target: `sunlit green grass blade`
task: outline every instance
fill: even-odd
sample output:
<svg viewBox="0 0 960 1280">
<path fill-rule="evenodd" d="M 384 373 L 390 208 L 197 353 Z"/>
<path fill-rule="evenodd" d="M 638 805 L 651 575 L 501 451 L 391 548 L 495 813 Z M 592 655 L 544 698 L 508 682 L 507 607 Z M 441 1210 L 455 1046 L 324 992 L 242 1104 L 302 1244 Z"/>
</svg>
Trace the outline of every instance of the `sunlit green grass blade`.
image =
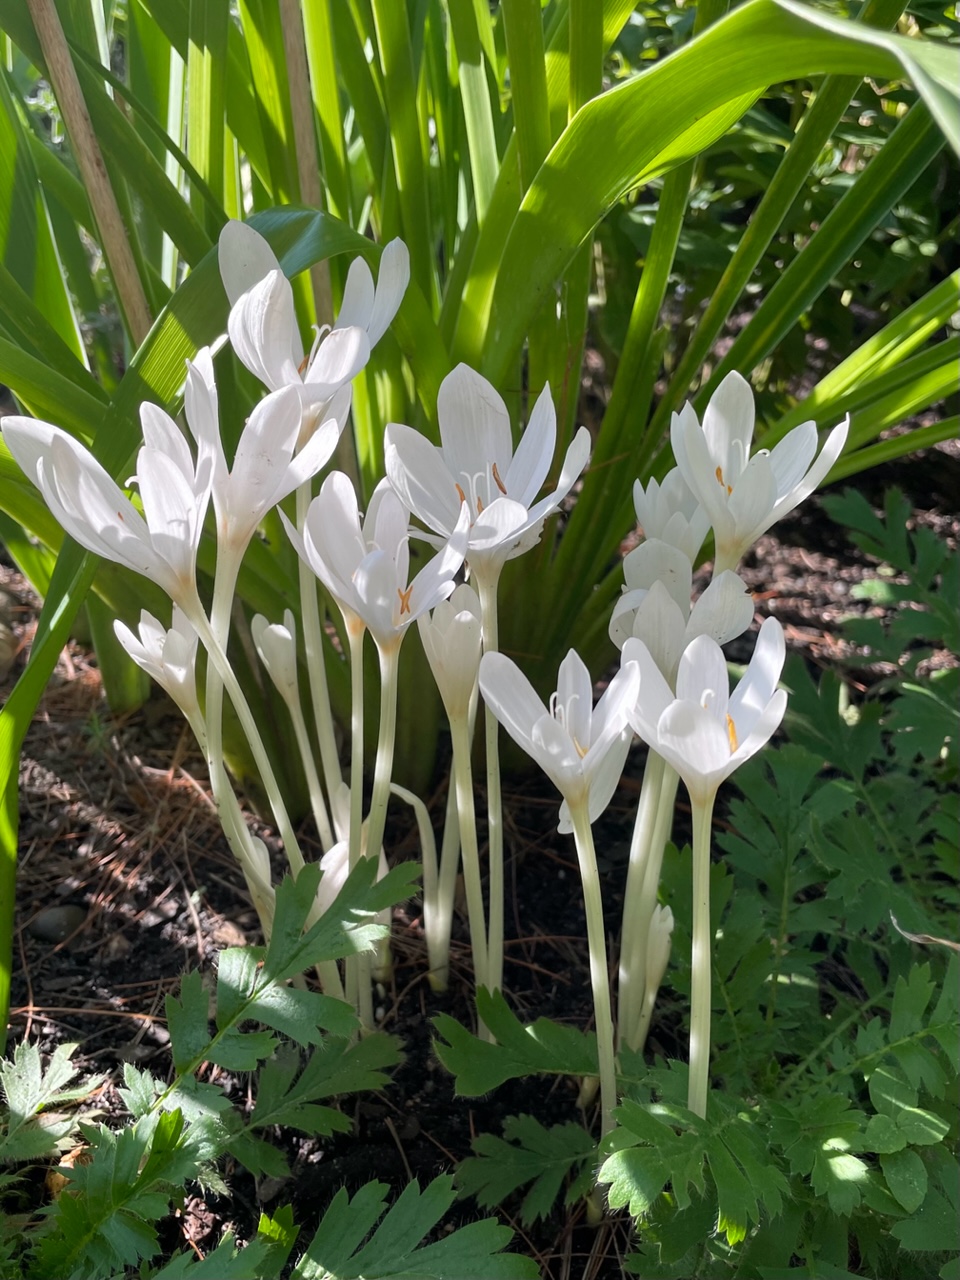
<svg viewBox="0 0 960 1280">
<path fill-rule="evenodd" d="M 830 482 L 843 479 L 932 446 L 943 441 L 956 439 L 960 430 L 960 416 L 954 415 L 927 426 L 914 428 L 909 431 L 843 455 L 830 472 Z"/>
<path fill-rule="evenodd" d="M 7 385 L 34 416 L 53 421 L 81 437 L 90 436 L 103 416 L 105 397 L 91 390 L 86 390 L 43 360 L 24 351 L 17 345 L 0 337 L 0 381 Z"/>
<path fill-rule="evenodd" d="M 921 410 L 956 392 L 960 379 L 960 338 L 954 337 L 932 347 L 905 361 L 902 367 L 890 371 L 870 384 L 851 393 L 847 404 L 838 406 L 852 415 L 848 448 L 859 448 L 873 441 L 883 430 L 902 423 Z"/>
<path fill-rule="evenodd" d="M 14 284 L 20 289 L 19 298 L 28 300 L 34 313 L 23 321 L 38 330 L 37 316 L 41 316 L 47 340 L 40 343 L 49 349 L 55 347 L 79 365 L 84 359 L 83 346 L 70 298 L 65 286 L 55 245 L 51 236 L 42 190 L 39 185 L 27 133 L 22 124 L 5 70 L 0 67 L 0 260 L 7 274 L 5 283 Z M 0 307 L 6 312 L 15 302 L 11 296 Z"/>
<path fill-rule="evenodd" d="M 327 207 L 330 212 L 353 225 L 352 204 L 340 93 L 337 77 L 337 61 L 330 0 L 316 0 L 304 6 L 303 19 L 311 85 L 318 122 L 323 174 L 327 195 Z"/>
<path fill-rule="evenodd" d="M 808 396 L 780 418 L 770 431 L 768 438 L 774 442 L 795 425 L 812 418 L 822 426 L 837 416 L 844 398 L 851 390 L 888 372 L 896 369 L 945 323 L 956 310 L 960 275 L 960 269 L 932 288 L 929 292 L 899 314 L 818 382 Z"/>
<path fill-rule="evenodd" d="M 186 73 L 187 79 L 187 153 L 192 164 L 212 193 L 222 199 L 224 184 L 224 89 L 226 54 L 230 16 L 228 7 L 216 0 L 190 0 L 190 34 Z M 198 218 L 205 220 L 208 233 L 213 239 L 220 227 L 203 206 L 201 194 L 190 186 L 191 203 Z"/>
<path fill-rule="evenodd" d="M 261 126 L 260 116 L 251 77 L 250 62 L 244 42 L 244 35 L 236 23 L 230 22 L 228 33 L 227 60 L 225 79 L 225 105 L 228 124 L 258 178 L 270 189 L 270 170 L 269 151 Z M 189 47 L 189 0 L 138 0 L 148 11 L 182 58 L 186 63 Z"/>
<path fill-rule="evenodd" d="M 494 125 L 494 111 L 489 92 L 479 13 L 473 0 L 449 0 L 449 14 L 458 61 L 459 84 L 466 129 L 470 169 L 478 222 L 482 223 L 489 205 L 499 166 Z M 485 26 L 489 35 L 489 16 Z"/>
<path fill-rule="evenodd" d="M 301 198 L 296 166 L 288 83 L 286 74 L 282 31 L 278 6 L 268 0 L 240 0 L 240 11 L 243 35 L 250 66 L 249 79 L 255 95 L 262 133 L 268 142 L 267 151 L 272 199 L 276 202 L 296 202 Z"/>
<path fill-rule="evenodd" d="M 427 188 L 423 142 L 417 111 L 417 78 L 406 6 L 396 4 L 391 0 L 373 0 L 372 8 L 375 22 L 377 45 L 382 72 L 385 107 L 389 120 L 389 139 L 405 240 L 410 248 L 412 277 L 433 308 L 439 297 L 432 246 L 432 221 Z"/>
<path fill-rule="evenodd" d="M 701 411 L 710 393 L 731 369 L 749 372 L 764 358 L 796 323 L 799 316 L 824 290 L 838 269 L 846 262 L 943 147 L 943 138 L 937 125 L 922 103 L 917 103 L 898 125 L 889 139 L 831 211 L 805 247 L 776 282 L 721 361 L 694 403 Z"/>
</svg>

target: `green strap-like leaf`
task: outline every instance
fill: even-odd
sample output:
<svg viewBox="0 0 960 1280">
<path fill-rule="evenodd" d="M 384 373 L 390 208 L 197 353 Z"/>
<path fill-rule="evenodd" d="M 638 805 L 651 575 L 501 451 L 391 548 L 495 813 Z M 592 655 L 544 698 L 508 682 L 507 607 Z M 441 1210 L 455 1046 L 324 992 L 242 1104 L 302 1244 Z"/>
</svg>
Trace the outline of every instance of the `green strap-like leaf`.
<svg viewBox="0 0 960 1280">
<path fill-rule="evenodd" d="M 778 0 L 752 0 L 647 72 L 587 104 L 556 143 L 510 225 L 486 226 L 486 235 L 499 234 L 504 241 L 498 269 L 484 277 L 485 295 L 472 299 L 475 323 L 489 313 L 481 369 L 495 383 L 501 383 L 548 289 L 607 210 L 632 187 L 680 163 L 722 135 L 735 117 L 735 104 L 775 83 L 826 72 L 859 73 L 892 78 L 908 75 L 917 67 L 911 41 L 844 23 L 829 31 Z M 929 89 L 929 77 L 918 74 L 921 93 Z"/>
</svg>

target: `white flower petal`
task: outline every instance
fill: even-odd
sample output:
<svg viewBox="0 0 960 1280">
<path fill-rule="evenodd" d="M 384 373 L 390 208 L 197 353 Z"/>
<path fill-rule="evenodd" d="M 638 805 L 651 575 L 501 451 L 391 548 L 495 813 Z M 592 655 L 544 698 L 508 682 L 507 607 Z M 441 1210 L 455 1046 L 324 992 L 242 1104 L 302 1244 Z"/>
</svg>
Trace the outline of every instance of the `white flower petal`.
<svg viewBox="0 0 960 1280">
<path fill-rule="evenodd" d="M 249 289 L 272 271 L 279 270 L 279 263 L 268 243 L 255 229 L 240 221 L 230 220 L 221 231 L 218 244 L 218 255 L 221 278 L 231 306 Z"/>
<path fill-rule="evenodd" d="M 490 485 L 495 487 L 491 469 L 495 464 L 502 478 L 508 470 L 512 456 L 512 441 L 509 417 L 504 403 L 492 384 L 465 364 L 460 364 L 442 381 L 438 395 L 438 415 L 444 464 L 469 497 L 477 490 L 478 482 L 484 485 L 480 493 L 485 506 L 492 500 Z"/>
<path fill-rule="evenodd" d="M 529 508 L 544 482 L 551 466 L 556 442 L 556 415 L 549 384 L 545 384 L 522 434 L 515 454 L 506 473 L 500 475 L 508 494 L 511 498 Z"/>
<path fill-rule="evenodd" d="M 771 699 L 780 679 L 785 659 L 785 640 L 782 626 L 776 618 L 769 617 L 762 624 L 749 665 L 730 700 L 730 713 L 738 725 L 745 714 L 753 719 Z"/>
<path fill-rule="evenodd" d="M 514 662 L 499 652 L 490 652 L 483 655 L 480 665 L 479 682 L 484 701 L 516 743 L 529 754 L 532 754 L 532 728 L 535 722 L 547 714 L 546 708 L 527 679 Z"/>
<path fill-rule="evenodd" d="M 818 440 L 815 422 L 811 420 L 796 427 L 777 443 L 769 455 L 778 497 L 782 497 L 797 488 L 807 473 L 816 453 Z"/>
<path fill-rule="evenodd" d="M 753 619 L 754 611 L 754 602 L 743 581 L 735 572 L 727 570 L 714 577 L 702 595 L 694 605 L 685 629 L 684 645 L 698 635 L 708 635 L 720 645 L 725 644 L 748 629 Z"/>
<path fill-rule="evenodd" d="M 393 320 L 400 306 L 410 280 L 410 260 L 408 248 L 401 239 L 394 239 L 385 246 L 380 259 L 375 297 L 372 312 L 366 325 L 370 346 L 375 346 Z"/>
<path fill-rule="evenodd" d="M 714 464 L 722 469 L 723 483 L 734 487 L 749 458 L 755 423 L 754 396 L 749 383 L 736 371 L 731 371 L 723 380 L 712 396 L 704 413 L 703 434 L 709 452 Z"/>
<path fill-rule="evenodd" d="M 273 391 L 301 381 L 299 369 L 303 359 L 303 350 L 298 331 L 291 285 L 281 271 L 275 269 L 240 297 L 231 309 L 228 320 L 228 331 L 231 343 L 239 359 L 264 385 Z"/>
<path fill-rule="evenodd" d="M 770 524 L 774 523 L 805 500 L 822 482 L 842 453 L 847 438 L 849 427 L 849 417 L 844 422 L 832 429 L 818 457 L 801 483 L 791 492 L 778 501 L 771 514 Z"/>
<path fill-rule="evenodd" d="M 709 636 L 701 635 L 694 638 L 685 649 L 679 663 L 676 688 L 678 699 L 705 706 L 710 715 L 720 723 L 724 724 L 729 698 L 729 677 L 725 659 L 719 645 Z"/>
<path fill-rule="evenodd" d="M 405 425 L 391 423 L 386 426 L 384 450 L 386 472 L 391 484 L 409 510 L 435 532 L 448 536 L 455 524 L 460 512 L 461 498 L 457 491 L 456 482 L 445 464 L 441 451 L 418 432 Z"/>
</svg>

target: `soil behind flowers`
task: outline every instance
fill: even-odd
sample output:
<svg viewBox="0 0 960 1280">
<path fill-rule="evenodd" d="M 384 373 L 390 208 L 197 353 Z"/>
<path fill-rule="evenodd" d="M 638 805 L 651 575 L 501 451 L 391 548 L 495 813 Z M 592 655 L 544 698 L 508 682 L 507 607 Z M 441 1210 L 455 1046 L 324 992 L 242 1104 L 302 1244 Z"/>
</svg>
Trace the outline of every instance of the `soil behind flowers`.
<svg viewBox="0 0 960 1280">
<path fill-rule="evenodd" d="M 25 744 L 21 772 L 21 821 L 11 1045 L 27 1037 L 46 1053 L 68 1040 L 80 1045 L 74 1059 L 83 1074 L 106 1077 L 94 1102 L 106 1119 L 123 1114 L 117 1089 L 125 1060 L 164 1076 L 170 1069 L 164 1003 L 188 968 L 212 972 L 219 949 L 259 940 L 256 921 L 210 802 L 202 759 L 185 724 L 158 691 L 140 711 L 120 721 L 110 716 L 90 651 L 73 643 L 64 653 Z M 287 1132 L 275 1134 L 293 1173 L 289 1179 L 255 1179 L 236 1164 L 222 1170 L 230 1196 L 189 1195 L 182 1210 L 164 1224 L 164 1252 L 190 1246 L 204 1255 L 229 1227 L 244 1239 L 255 1233 L 259 1213 L 290 1202 L 304 1243 L 337 1189 L 354 1190 L 374 1176 L 399 1190 L 414 1176 L 423 1184 L 467 1156 L 477 1133 L 501 1134 L 504 1118 L 526 1112 L 547 1125 L 580 1118 L 573 1079 L 511 1081 L 484 1099 L 455 1099 L 452 1080 L 433 1055 L 431 1017 L 442 1011 L 473 1027 L 472 986 L 465 916 L 457 912 L 449 990 L 439 995 L 428 986 L 420 904 L 415 899 L 395 912 L 392 980 L 376 994 L 379 1025 L 403 1039 L 405 1058 L 385 1091 L 341 1100 L 354 1130 L 322 1141 Z M 543 777 L 504 780 L 504 806 L 508 857 L 505 986 L 513 1010 L 525 1021 L 542 1016 L 588 1029 L 592 1010 L 581 890 L 572 838 L 556 834 L 559 798 Z M 837 627 L 842 615 L 877 607 L 851 598 L 851 589 L 870 567 L 813 500 L 760 541 L 742 569 L 757 602 L 756 625 L 771 613 L 784 623 L 788 644 L 814 665 L 845 667 L 851 654 Z M 629 1219 L 614 1215 L 597 1228 L 586 1225 L 582 1204 L 524 1230 L 514 1218 L 518 1198 L 499 1211 L 516 1232 L 512 1248 L 535 1258 L 546 1280 L 619 1278 L 629 1246 Z M 914 519 L 956 539 L 960 456 L 948 446 L 868 477 L 870 500 L 880 507 L 885 484 L 898 483 L 916 503 Z M 595 830 L 610 938 L 618 934 L 628 847 L 644 753 L 637 747 L 614 802 Z M 669 973 L 649 1042 L 652 1053 L 684 1058 L 683 1006 L 669 992 Z M 23 650 L 30 642 L 38 603 L 13 569 L 0 568 L 10 625 Z M 396 825 L 386 841 L 395 860 L 418 857 L 415 835 Z M 242 1106 L 248 1082 L 208 1066 L 204 1078 L 218 1081 Z M 468 1199 L 454 1206 L 453 1225 L 486 1216 Z M 679 844 L 690 834 L 682 790 L 674 837 Z M 445 780 L 430 801 L 437 826 L 442 822 Z M 0 694 L 8 694 L 26 656 L 20 652 Z M 747 636 L 729 655 L 745 662 L 754 642 Z M 264 827 L 277 875 L 284 860 Z M 302 840 L 307 857 L 321 854 L 305 829 Z M 596 1113 L 582 1117 L 597 1131 Z M 871 678 L 858 667 L 857 684 Z"/>
</svg>

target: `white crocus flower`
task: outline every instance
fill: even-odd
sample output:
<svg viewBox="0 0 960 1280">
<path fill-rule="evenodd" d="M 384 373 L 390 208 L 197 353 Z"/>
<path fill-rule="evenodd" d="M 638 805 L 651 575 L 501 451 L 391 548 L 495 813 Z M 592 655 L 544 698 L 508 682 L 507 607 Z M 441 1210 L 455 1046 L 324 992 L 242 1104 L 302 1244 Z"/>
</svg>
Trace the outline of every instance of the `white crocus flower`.
<svg viewBox="0 0 960 1280">
<path fill-rule="evenodd" d="M 443 549 L 424 566 L 409 585 L 408 513 L 395 493 L 384 481 L 377 486 L 362 525 L 354 486 L 346 475 L 335 471 L 328 476 L 309 508 L 302 537 L 281 512 L 281 517 L 296 550 L 335 599 L 349 625 L 363 624 L 379 646 L 389 649 L 399 644 L 409 624 L 454 592 L 453 576 L 463 563 L 467 531 L 466 513 L 462 516 Z"/>
<path fill-rule="evenodd" d="M 482 637 L 480 600 L 469 584 L 460 584 L 447 600 L 441 601 L 430 615 L 422 613 L 417 622 L 424 651 L 439 689 L 448 717 L 452 720 L 467 716 L 477 683 Z"/>
<path fill-rule="evenodd" d="M 632 638 L 623 645 L 623 663 L 636 663 L 640 673 L 640 694 L 630 712 L 630 724 L 643 740 L 672 766 L 683 780 L 695 804 L 710 805 L 721 783 L 768 741 L 781 722 L 788 701 L 786 692 L 777 688 L 785 656 L 783 629 L 777 619 L 767 618 L 761 627 L 747 671 L 731 696 L 725 659 L 719 645 L 710 636 L 700 635 L 687 646 L 680 660 L 674 694 L 644 642 Z"/>
<path fill-rule="evenodd" d="M 714 577 L 702 594 L 691 606 L 692 565 L 684 551 L 652 538 L 630 552 L 624 561 L 625 589 L 614 608 L 609 627 L 610 637 L 620 650 L 630 637 L 643 640 L 668 683 L 673 685 L 681 655 L 692 639 L 699 635 L 708 635 L 722 645 L 746 631 L 753 619 L 753 601 L 742 579 L 733 570 L 727 570 Z"/>
<path fill-rule="evenodd" d="M 142 515 L 90 451 L 60 428 L 36 419 L 13 416 L 2 419 L 3 438 L 14 458 L 40 490 L 53 515 L 69 535 L 89 551 L 134 570 L 158 584 L 171 599 L 195 617 L 200 608 L 196 590 L 196 555 L 211 487 L 212 466 L 202 457 L 195 467 L 183 436 L 169 417 L 153 405 L 142 406 L 145 443 L 137 457 L 137 474 L 143 509 Z"/>
<path fill-rule="evenodd" d="M 437 399 L 441 444 L 438 448 L 410 427 L 388 423 L 385 434 L 385 464 L 388 478 L 410 511 L 441 539 L 449 537 L 465 509 L 469 515 L 469 544 L 466 557 L 473 571 L 493 583 L 505 563 L 536 543 L 546 517 L 556 510 L 576 482 L 589 456 L 590 438 L 587 429 L 581 427 L 567 451 L 557 486 L 548 496 L 535 501 L 551 467 L 556 441 L 556 416 L 548 385 L 543 388 L 514 454 L 508 411 L 501 397 L 486 379 L 462 363 L 443 380 Z"/>
<path fill-rule="evenodd" d="M 196 688 L 196 658 L 199 636 L 182 611 L 174 604 L 171 628 L 167 629 L 159 620 L 146 610 L 142 610 L 137 635 L 120 620 L 114 622 L 114 631 L 120 643 L 134 662 L 162 687 L 180 709 L 192 726 L 199 722 L 201 713 Z"/>
<path fill-rule="evenodd" d="M 593 788 L 609 753 L 618 751 L 629 713 L 638 695 L 640 670 L 626 661 L 593 708 L 591 675 L 580 657 L 572 648 L 563 660 L 558 671 L 558 687 L 547 708 L 516 664 L 501 653 L 486 653 L 481 660 L 479 681 L 484 700 L 516 743 L 540 765 L 571 807 L 590 804 Z M 591 823 L 602 812 L 611 797 L 597 811 L 590 805 Z"/>
<path fill-rule="evenodd" d="M 301 424 L 301 405 L 295 390 L 287 387 L 267 395 L 252 411 L 238 442 L 232 466 L 228 468 L 220 434 L 217 391 L 210 348 L 203 348 L 188 368 L 185 396 L 186 417 L 197 442 L 201 458 L 210 457 L 213 475 L 212 490 L 220 550 L 242 554 L 262 519 L 276 504 L 316 474 L 331 458 L 349 412 L 350 390 L 344 387 L 327 406 L 325 416 L 305 445 L 296 453 Z"/>
<path fill-rule="evenodd" d="M 319 408 L 360 371 L 397 312 L 410 277 L 409 254 L 401 240 L 394 240 L 383 249 L 376 286 L 369 268 L 361 258 L 353 262 L 348 273 L 340 314 L 333 330 L 319 333 L 311 351 L 305 355 L 296 319 L 293 290 L 269 244 L 253 228 L 233 220 L 224 227 L 218 244 L 221 275 L 231 306 L 228 329 L 232 345 L 241 361 L 272 391 L 290 385 L 298 391 L 304 410 Z"/>
<path fill-rule="evenodd" d="M 814 491 L 840 456 L 847 437 L 848 419 L 832 430 L 817 458 L 817 425 L 811 420 L 793 429 L 770 451 L 762 449 L 750 457 L 755 417 L 753 390 L 739 374 L 730 372 L 717 389 L 705 410 L 702 428 L 691 405 L 671 417 L 671 441 L 678 469 L 709 515 L 716 541 L 715 572 L 735 568 L 743 554 L 762 534 Z"/>
<path fill-rule="evenodd" d="M 645 490 L 640 480 L 635 481 L 633 492 L 634 508 L 645 539 L 650 540 L 656 539 L 682 551 L 691 562 L 695 561 L 710 528 L 710 521 L 706 512 L 684 479 L 678 467 L 673 467 L 660 483 L 651 477 Z"/>
</svg>

